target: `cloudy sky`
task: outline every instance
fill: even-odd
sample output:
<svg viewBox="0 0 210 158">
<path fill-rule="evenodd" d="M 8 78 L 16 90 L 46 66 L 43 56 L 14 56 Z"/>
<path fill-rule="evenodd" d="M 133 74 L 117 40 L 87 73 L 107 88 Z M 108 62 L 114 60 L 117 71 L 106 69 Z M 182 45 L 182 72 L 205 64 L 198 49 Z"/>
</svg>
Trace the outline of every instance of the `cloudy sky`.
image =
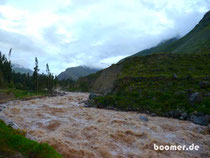
<svg viewBox="0 0 210 158">
<path fill-rule="evenodd" d="M 49 63 L 51 71 L 55 74 L 57 74 L 69 67 L 81 65 L 86 65 L 92 67 L 105 68 L 125 57 L 147 48 L 154 46 L 163 40 L 179 35 L 183 36 L 195 26 L 203 16 L 210 8 L 210 0 L 0 0 L 0 51 L 7 54 L 10 48 L 13 48 L 12 57 L 12 62 L 33 69 L 34 65 L 34 58 L 38 56 L 41 73 L 45 70 L 46 63 Z"/>
</svg>

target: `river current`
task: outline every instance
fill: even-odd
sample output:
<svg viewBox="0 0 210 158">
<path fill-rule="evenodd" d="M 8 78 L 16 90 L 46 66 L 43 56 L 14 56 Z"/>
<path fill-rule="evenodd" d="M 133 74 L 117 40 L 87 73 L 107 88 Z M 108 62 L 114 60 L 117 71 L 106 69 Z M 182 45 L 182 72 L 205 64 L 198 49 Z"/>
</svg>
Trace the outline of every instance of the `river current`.
<svg viewBox="0 0 210 158">
<path fill-rule="evenodd" d="M 26 131 L 31 137 L 39 142 L 46 142 L 53 146 L 55 149 L 67 158 L 126 158 L 171 157 L 177 158 L 204 157 L 210 157 L 210 140 L 209 127 L 204 127 L 185 121 L 160 117 L 150 117 L 149 115 L 132 112 L 121 112 L 117 111 L 84 107 L 84 101 L 88 99 L 89 93 L 66 93 L 68 95 L 22 101 L 14 101 L 7 103 L 9 105 L 0 114 L 10 119 L 19 126 L 19 128 Z M 199 145 L 200 149 L 197 151 L 154 151 L 154 144 L 163 145 L 188 145 L 192 144 Z M 149 121 L 145 121 L 138 118 L 141 116 L 147 117 Z"/>
</svg>

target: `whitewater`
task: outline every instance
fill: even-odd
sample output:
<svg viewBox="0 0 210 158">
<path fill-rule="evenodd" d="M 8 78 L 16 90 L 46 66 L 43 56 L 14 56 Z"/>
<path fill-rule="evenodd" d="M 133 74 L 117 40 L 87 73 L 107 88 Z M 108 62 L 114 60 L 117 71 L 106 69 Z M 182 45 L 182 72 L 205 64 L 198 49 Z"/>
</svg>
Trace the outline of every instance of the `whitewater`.
<svg viewBox="0 0 210 158">
<path fill-rule="evenodd" d="M 111 110 L 92 108 L 88 108 L 84 106 L 84 102 L 88 99 L 89 93 L 76 93 L 70 92 L 64 96 L 48 97 L 23 101 L 16 100 L 5 104 L 5 108 L 0 112 L 0 115 L 13 121 L 20 129 L 25 131 L 30 138 L 40 142 L 47 142 L 52 146 L 66 158 L 139 158 L 158 157 L 189 158 L 206 157 L 210 157 L 210 135 L 209 126 L 205 127 L 194 124 L 192 122 L 160 117 L 152 117 L 148 115 L 134 112 L 123 112 Z M 195 144 L 200 146 L 199 151 L 154 151 L 154 144 L 163 145 L 186 145 Z M 148 121 L 140 120 L 140 116 L 148 118 Z"/>
</svg>

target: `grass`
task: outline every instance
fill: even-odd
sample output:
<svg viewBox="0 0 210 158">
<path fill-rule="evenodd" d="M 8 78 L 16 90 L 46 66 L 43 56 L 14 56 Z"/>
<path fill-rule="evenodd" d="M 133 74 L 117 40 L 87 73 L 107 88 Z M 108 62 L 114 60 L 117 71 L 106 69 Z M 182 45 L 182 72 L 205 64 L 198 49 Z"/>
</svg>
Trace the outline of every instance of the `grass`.
<svg viewBox="0 0 210 158">
<path fill-rule="evenodd" d="M 14 94 L 14 95 L 16 99 L 20 99 L 29 98 L 35 96 L 42 96 L 46 95 L 46 92 L 41 92 L 35 93 L 37 92 L 23 90 L 15 89 L 0 89 L 0 92 L 7 93 L 7 94 L 11 93 Z"/>
<path fill-rule="evenodd" d="M 205 114 L 210 114 L 210 99 L 209 95 L 210 89 L 209 85 L 205 87 L 201 87 L 200 84 L 202 82 L 208 82 L 209 84 L 210 78 L 210 53 L 184 54 L 161 53 L 159 54 L 155 54 L 142 57 L 137 57 L 129 58 L 122 62 L 123 68 L 115 83 L 111 93 L 107 94 L 106 96 L 102 96 L 95 99 L 96 104 L 100 105 L 100 107 L 106 107 L 110 106 L 121 110 L 131 110 L 143 112 L 148 111 L 153 112 L 160 115 L 165 115 L 163 114 L 169 111 L 178 110 L 189 113 L 190 114 L 194 112 L 201 112 Z M 189 96 L 196 92 L 198 92 L 201 99 L 196 101 L 192 103 L 189 100 Z"/>
<path fill-rule="evenodd" d="M 5 153 L 10 155 L 14 155 L 17 153 L 21 153 L 24 157 L 31 158 L 61 158 L 62 156 L 58 153 L 50 146 L 46 143 L 38 143 L 35 141 L 25 138 L 25 133 L 21 131 L 12 129 L 11 127 L 6 125 L 1 121 L 0 122 L 0 153 Z"/>
</svg>

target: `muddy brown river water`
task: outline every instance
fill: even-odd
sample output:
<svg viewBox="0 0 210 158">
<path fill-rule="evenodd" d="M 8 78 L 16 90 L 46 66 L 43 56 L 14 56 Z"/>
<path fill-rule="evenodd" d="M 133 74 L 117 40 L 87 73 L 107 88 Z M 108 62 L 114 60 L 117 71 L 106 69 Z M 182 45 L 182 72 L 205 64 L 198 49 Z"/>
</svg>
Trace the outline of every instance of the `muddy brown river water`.
<svg viewBox="0 0 210 158">
<path fill-rule="evenodd" d="M 162 158 L 167 157 L 181 158 L 200 157 L 210 158 L 210 142 L 209 127 L 203 127 L 190 122 L 158 117 L 151 117 L 145 114 L 141 114 L 133 112 L 122 112 L 109 110 L 84 107 L 83 101 L 87 100 L 89 94 L 85 93 L 69 93 L 65 96 L 61 96 L 23 101 L 14 101 L 7 104 L 9 104 L 0 114 L 5 116 L 17 124 L 20 128 L 24 130 L 36 140 L 40 142 L 47 142 L 55 148 L 59 152 L 68 158 L 139 158 L 158 157 Z M 194 144 L 200 147 L 198 151 L 154 151 L 154 143 L 158 145 L 187 145 Z M 139 119 L 139 116 L 146 116 L 150 121 L 144 121 Z"/>
</svg>

